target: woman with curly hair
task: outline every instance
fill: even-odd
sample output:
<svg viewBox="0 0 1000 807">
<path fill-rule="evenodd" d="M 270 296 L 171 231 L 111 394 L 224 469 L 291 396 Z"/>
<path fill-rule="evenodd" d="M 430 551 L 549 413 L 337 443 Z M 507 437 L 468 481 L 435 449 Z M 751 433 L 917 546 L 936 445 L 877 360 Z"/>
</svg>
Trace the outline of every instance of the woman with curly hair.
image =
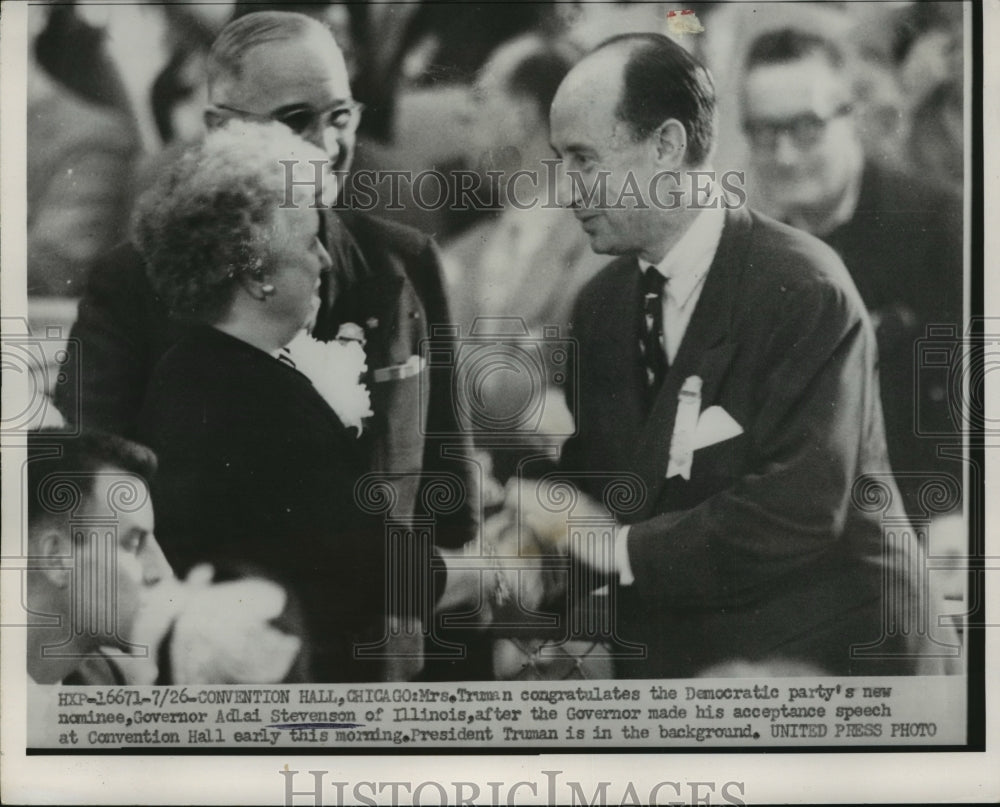
<svg viewBox="0 0 1000 807">
<path fill-rule="evenodd" d="M 310 367 L 296 366 L 285 348 L 316 316 L 321 278 L 332 262 L 320 238 L 312 161 L 326 161 L 325 155 L 278 124 L 234 123 L 212 133 L 168 171 L 138 204 L 134 237 L 147 262 L 151 283 L 173 312 L 198 323 L 162 359 L 152 377 L 140 417 L 140 435 L 159 455 L 160 469 L 153 486 L 159 539 L 179 575 L 201 561 L 233 569 L 263 569 L 283 583 L 302 608 L 311 659 L 303 679 L 315 681 L 379 680 L 382 676 L 380 662 L 355 659 L 355 645 L 380 640 L 385 633 L 385 540 L 382 525 L 355 505 L 354 487 L 366 468 L 358 438 L 369 401 L 358 377 L 365 368 L 361 346 L 310 343 L 302 356 L 325 371 L 309 380 Z"/>
</svg>

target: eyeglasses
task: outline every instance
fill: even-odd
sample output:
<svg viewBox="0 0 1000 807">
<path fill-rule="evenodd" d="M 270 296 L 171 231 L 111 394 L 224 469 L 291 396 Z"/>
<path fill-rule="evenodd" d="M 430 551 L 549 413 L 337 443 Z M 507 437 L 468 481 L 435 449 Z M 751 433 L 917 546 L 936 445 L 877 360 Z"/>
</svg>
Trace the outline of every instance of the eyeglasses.
<svg viewBox="0 0 1000 807">
<path fill-rule="evenodd" d="M 216 110 L 228 112 L 248 120 L 261 121 L 276 121 L 286 126 L 299 136 L 310 132 L 323 131 L 332 128 L 348 134 L 354 133 L 359 125 L 364 105 L 353 100 L 336 102 L 323 110 L 316 110 L 309 106 L 300 106 L 284 108 L 272 114 L 255 113 L 220 104 L 214 106 Z"/>
<path fill-rule="evenodd" d="M 849 104 L 844 104 L 836 109 L 832 114 L 824 118 L 811 113 L 801 115 L 785 120 L 743 120 L 743 130 L 753 146 L 760 149 L 773 150 L 777 147 L 780 135 L 786 134 L 797 148 L 806 149 L 817 145 L 825 133 L 828 125 L 834 120 L 850 113 L 853 107 Z"/>
</svg>

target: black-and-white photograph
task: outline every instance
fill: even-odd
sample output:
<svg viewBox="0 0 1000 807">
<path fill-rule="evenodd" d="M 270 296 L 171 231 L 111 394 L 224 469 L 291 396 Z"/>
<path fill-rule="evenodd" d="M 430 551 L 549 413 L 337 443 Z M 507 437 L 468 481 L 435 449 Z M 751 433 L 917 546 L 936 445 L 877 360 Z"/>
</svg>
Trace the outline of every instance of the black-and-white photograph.
<svg viewBox="0 0 1000 807">
<path fill-rule="evenodd" d="M 254 796 L 268 803 L 757 803 L 766 791 L 722 763 L 709 778 L 624 765 L 630 753 L 813 751 L 904 752 L 960 756 L 986 749 L 991 556 L 986 520 L 987 458 L 996 435 L 986 394 L 1000 333 L 984 304 L 991 234 L 983 165 L 984 93 L 984 8 L 971 2 L 341 2 L 327 1 L 103 2 L 8 2 L 3 10 L 3 623 L 5 749 L 66 772 L 81 755 L 113 765 L 157 764 L 174 800 L 222 797 L 168 772 L 205 754 L 268 760 Z M 80 791 L 56 777 L 7 791 L 25 804 L 110 799 L 107 781 Z M 365 759 L 413 760 L 412 754 L 443 755 L 436 774 L 361 773 Z M 479 753 L 479 773 L 448 771 L 449 755 Z"/>
</svg>

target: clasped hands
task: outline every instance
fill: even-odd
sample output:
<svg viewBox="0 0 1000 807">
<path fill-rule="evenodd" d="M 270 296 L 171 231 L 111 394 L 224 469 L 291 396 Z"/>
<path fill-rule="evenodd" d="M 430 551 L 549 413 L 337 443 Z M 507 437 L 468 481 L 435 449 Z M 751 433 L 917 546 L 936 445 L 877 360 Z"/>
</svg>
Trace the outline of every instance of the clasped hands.
<svg viewBox="0 0 1000 807">
<path fill-rule="evenodd" d="M 613 552 L 603 551 L 598 541 L 570 541 L 572 522 L 614 526 L 615 516 L 605 507 L 579 490 L 570 490 L 564 481 L 512 480 L 506 487 L 503 510 L 484 523 L 484 543 L 497 568 L 511 576 L 508 570 L 518 569 L 522 603 L 529 608 L 538 597 L 532 596 L 530 589 L 539 587 L 530 583 L 526 586 L 526 559 L 572 555 L 575 560 L 585 564 L 601 575 L 616 572 Z M 559 507 L 570 498 L 572 506 Z"/>
</svg>

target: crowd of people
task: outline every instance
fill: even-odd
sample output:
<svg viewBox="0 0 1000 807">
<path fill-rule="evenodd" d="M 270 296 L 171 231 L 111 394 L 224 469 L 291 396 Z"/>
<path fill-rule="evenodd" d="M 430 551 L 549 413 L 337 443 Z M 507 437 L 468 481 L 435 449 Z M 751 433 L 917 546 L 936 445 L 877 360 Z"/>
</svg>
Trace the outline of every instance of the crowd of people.
<svg viewBox="0 0 1000 807">
<path fill-rule="evenodd" d="M 885 41 L 844 46 L 845 10 L 818 9 L 814 20 L 741 26 L 741 10 L 710 3 L 696 8 L 709 37 L 672 37 L 666 10 L 646 5 L 490 6 L 498 21 L 415 3 L 390 14 L 377 4 L 235 3 L 234 8 L 164 4 L 88 20 L 86 6 L 37 7 L 29 104 L 28 294 L 79 299 L 71 331 L 81 354 L 54 401 L 69 427 L 32 434 L 27 472 L 31 555 L 43 561 L 28 574 L 29 609 L 62 618 L 30 628 L 28 670 L 33 683 L 354 681 L 556 677 L 660 678 L 734 674 L 907 674 L 952 671 L 961 644 L 945 625 L 926 573 L 927 522 L 961 505 L 926 492 L 961 479 L 961 461 L 941 456 L 934 436 L 955 432 L 951 390 L 923 382 L 914 352 L 931 325 L 963 326 L 962 19 L 951 4 L 893 4 Z M 367 210 L 344 202 L 346 186 L 366 168 L 440 169 L 451 202 L 471 176 L 479 203 L 418 211 L 378 196 Z M 454 125 L 445 143 L 406 143 L 415 99 L 447 93 Z M 738 137 L 746 159 L 735 202 L 716 172 L 742 165 L 724 146 Z M 139 29 L 156 44 L 143 74 L 128 70 Z M 877 65 L 887 83 L 860 80 L 858 64 Z M 77 491 L 69 508 L 57 485 Z"/>
</svg>

